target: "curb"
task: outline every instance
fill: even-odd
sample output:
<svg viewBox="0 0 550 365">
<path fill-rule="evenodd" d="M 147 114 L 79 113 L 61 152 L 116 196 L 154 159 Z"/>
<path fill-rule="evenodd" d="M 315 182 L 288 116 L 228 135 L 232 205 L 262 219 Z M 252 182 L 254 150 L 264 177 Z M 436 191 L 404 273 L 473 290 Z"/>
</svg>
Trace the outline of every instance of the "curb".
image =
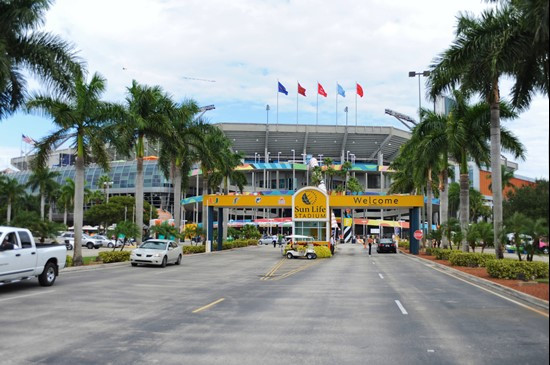
<svg viewBox="0 0 550 365">
<path fill-rule="evenodd" d="M 549 309 L 549 302 L 544 300 L 508 287 L 458 270 L 420 257 L 402 251 L 403 254 L 410 258 L 429 264 L 455 276 L 486 288 L 492 289 L 501 293 L 511 296 L 548 311 Z"/>
<path fill-rule="evenodd" d="M 103 264 L 86 265 L 66 267 L 61 270 L 60 273 L 80 272 L 83 271 L 91 271 L 105 268 L 114 267 L 124 266 L 129 264 L 129 261 L 122 261 L 124 262 L 119 262 Z"/>
</svg>

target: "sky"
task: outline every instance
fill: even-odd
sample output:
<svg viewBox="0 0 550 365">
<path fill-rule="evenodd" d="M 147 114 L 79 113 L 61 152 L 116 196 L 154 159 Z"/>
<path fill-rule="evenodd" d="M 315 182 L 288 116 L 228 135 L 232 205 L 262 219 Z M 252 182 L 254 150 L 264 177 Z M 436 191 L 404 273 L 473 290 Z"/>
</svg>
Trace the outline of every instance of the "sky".
<svg viewBox="0 0 550 365">
<path fill-rule="evenodd" d="M 318 110 L 318 124 L 345 125 L 347 108 L 348 125 L 387 126 L 406 129 L 399 121 L 383 112 L 387 108 L 417 118 L 419 103 L 418 77 L 410 78 L 407 72 L 427 70 L 435 57 L 449 47 L 454 38 L 456 18 L 461 11 L 476 14 L 491 6 L 481 0 L 446 1 L 436 0 L 342 0 L 338 1 L 316 0 L 57 0 L 46 14 L 45 30 L 56 34 L 72 44 L 86 63 L 89 74 L 98 73 L 108 80 L 103 100 L 123 103 L 132 80 L 149 85 L 159 85 L 177 101 L 194 98 L 200 106 L 215 105 L 215 109 L 203 115 L 212 123 L 242 122 L 249 123 L 315 124 Z M 533 178 L 548 178 L 549 98 L 537 95 L 528 110 L 512 121 L 503 121 L 503 125 L 515 133 L 527 149 L 525 161 L 517 161 L 520 167 L 516 174 Z M 28 151 L 28 146 L 20 144 L 22 133 L 36 140 L 47 135 L 54 127 L 48 118 L 20 113 L 0 121 L 0 169 L 7 167 L 11 158 Z M 426 107 L 432 104 L 425 98 L 425 79 L 421 77 L 421 106 Z M 511 84 L 508 79 L 501 82 L 501 95 L 506 99 Z M 317 98 L 317 82 L 322 85 L 329 96 Z M 39 83 L 29 77 L 28 83 L 31 90 L 41 90 Z M 356 97 L 355 82 L 362 86 L 365 97 Z M 344 88 L 346 97 L 336 96 L 337 83 Z M 288 95 L 277 92 L 277 81 L 286 87 Z M 306 97 L 297 94 L 297 82 L 306 89 Z"/>
</svg>

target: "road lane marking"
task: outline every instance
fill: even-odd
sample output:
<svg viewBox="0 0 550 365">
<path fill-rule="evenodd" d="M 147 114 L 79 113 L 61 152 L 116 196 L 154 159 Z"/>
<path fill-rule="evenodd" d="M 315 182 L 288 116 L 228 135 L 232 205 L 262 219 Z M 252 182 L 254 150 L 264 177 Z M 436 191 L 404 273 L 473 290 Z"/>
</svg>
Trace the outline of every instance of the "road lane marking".
<svg viewBox="0 0 550 365">
<path fill-rule="evenodd" d="M 382 279 L 384 279 L 384 276 L 380 273 L 378 273 L 379 277 Z"/>
<path fill-rule="evenodd" d="M 299 267 L 284 274 L 279 277 L 271 279 L 274 280 L 278 280 L 289 277 L 290 276 L 306 269 L 319 263 L 320 262 L 313 262 L 300 267 Z"/>
<path fill-rule="evenodd" d="M 268 271 L 260 280 L 267 280 L 272 277 L 277 270 L 282 266 L 286 259 L 287 258 L 283 258 Z"/>
<path fill-rule="evenodd" d="M 49 291 L 43 291 L 31 294 L 22 295 L 6 298 L 0 299 L 0 302 L 8 301 L 9 300 L 23 298 L 28 297 L 45 294 L 51 293 L 55 291 L 56 290 L 51 290 Z"/>
<path fill-rule="evenodd" d="M 221 298 L 211 303 L 199 308 L 194 310 L 192 313 L 197 313 L 209 308 L 225 300 L 224 298 Z"/>
<path fill-rule="evenodd" d="M 500 294 L 476 284 L 470 282 L 464 279 L 455 276 L 451 274 L 432 266 L 429 266 L 433 269 L 447 275 L 471 285 L 478 288 L 490 293 L 501 298 L 518 305 L 522 307 L 530 310 L 534 312 L 542 315 L 548 318 L 549 314 L 519 302 Z"/>
<path fill-rule="evenodd" d="M 400 302 L 399 300 L 395 300 L 395 302 L 399 308 L 402 313 L 402 314 L 407 315 L 408 313 Z"/>
</svg>

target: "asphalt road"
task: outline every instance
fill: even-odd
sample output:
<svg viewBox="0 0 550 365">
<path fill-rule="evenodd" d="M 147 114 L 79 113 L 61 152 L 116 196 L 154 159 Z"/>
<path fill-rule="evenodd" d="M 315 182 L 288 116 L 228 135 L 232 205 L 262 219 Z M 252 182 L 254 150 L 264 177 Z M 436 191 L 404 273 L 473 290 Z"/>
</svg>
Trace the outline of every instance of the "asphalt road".
<svg viewBox="0 0 550 365">
<path fill-rule="evenodd" d="M 340 245 L 336 257 L 326 260 L 289 260 L 281 258 L 279 249 L 271 246 L 252 247 L 210 254 L 186 256 L 181 266 L 131 268 L 127 265 L 95 269 L 64 271 L 52 288 L 41 288 L 34 280 L 0 287 L 0 363 L 8 364 L 332 364 L 549 364 L 549 324 L 547 312 L 529 308 L 445 274 L 403 254 L 374 254 L 370 258 L 360 245 Z"/>
</svg>

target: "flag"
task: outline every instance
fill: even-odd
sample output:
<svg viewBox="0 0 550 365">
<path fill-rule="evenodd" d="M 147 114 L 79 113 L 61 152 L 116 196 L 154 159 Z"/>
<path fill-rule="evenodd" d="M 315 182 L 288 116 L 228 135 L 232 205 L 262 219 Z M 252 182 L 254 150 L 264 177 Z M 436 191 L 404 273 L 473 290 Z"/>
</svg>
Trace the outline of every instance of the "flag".
<svg viewBox="0 0 550 365">
<path fill-rule="evenodd" d="M 298 83 L 298 94 L 300 94 L 304 96 L 306 96 L 306 89 L 304 88 Z"/>
<path fill-rule="evenodd" d="M 337 90 L 338 94 L 342 96 L 343 97 L 345 97 L 345 92 L 343 88 L 338 84 L 337 85 Z"/>
<path fill-rule="evenodd" d="M 282 93 L 286 95 L 288 95 L 288 93 L 285 87 L 279 82 L 278 83 L 278 92 Z"/>
<path fill-rule="evenodd" d="M 357 83 L 356 82 L 357 95 L 360 95 L 358 96 L 363 97 L 364 93 L 363 92 L 362 86 Z"/>
<path fill-rule="evenodd" d="M 321 96 L 327 97 L 327 94 L 321 84 L 318 83 L 318 94 L 323 95 Z"/>
<path fill-rule="evenodd" d="M 30 137 L 23 134 L 22 135 L 22 141 L 26 143 L 31 145 L 35 145 L 36 142 L 31 138 Z"/>
</svg>

